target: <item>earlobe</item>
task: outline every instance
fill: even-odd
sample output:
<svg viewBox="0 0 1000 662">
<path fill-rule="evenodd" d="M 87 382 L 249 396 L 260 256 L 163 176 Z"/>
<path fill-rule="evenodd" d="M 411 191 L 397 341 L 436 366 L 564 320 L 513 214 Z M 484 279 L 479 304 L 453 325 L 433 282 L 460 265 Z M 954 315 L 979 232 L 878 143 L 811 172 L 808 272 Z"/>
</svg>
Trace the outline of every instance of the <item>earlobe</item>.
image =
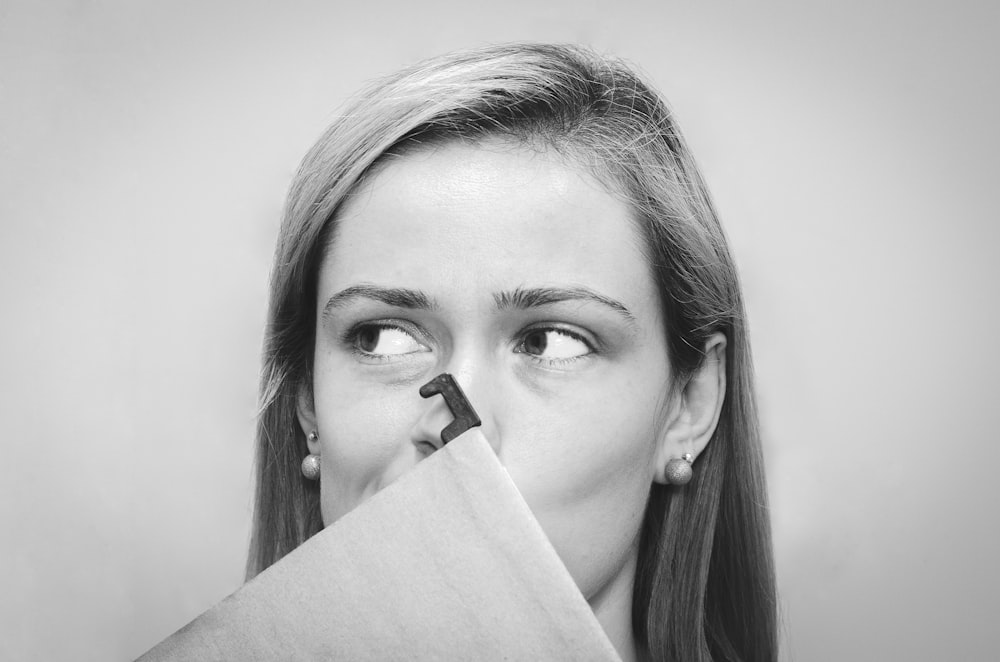
<svg viewBox="0 0 1000 662">
<path fill-rule="evenodd" d="M 300 426 L 306 438 L 310 453 L 318 453 L 319 449 L 318 434 L 312 434 L 318 430 L 315 412 L 314 400 L 311 389 L 304 385 L 299 388 L 297 399 L 297 415 Z"/>
<path fill-rule="evenodd" d="M 657 449 L 654 482 L 668 485 L 672 482 L 667 475 L 667 465 L 672 460 L 689 456 L 695 462 L 710 441 L 718 424 L 726 391 L 726 337 L 720 331 L 710 336 L 705 345 L 703 362 L 680 388 L 680 393 L 676 394 Z"/>
</svg>

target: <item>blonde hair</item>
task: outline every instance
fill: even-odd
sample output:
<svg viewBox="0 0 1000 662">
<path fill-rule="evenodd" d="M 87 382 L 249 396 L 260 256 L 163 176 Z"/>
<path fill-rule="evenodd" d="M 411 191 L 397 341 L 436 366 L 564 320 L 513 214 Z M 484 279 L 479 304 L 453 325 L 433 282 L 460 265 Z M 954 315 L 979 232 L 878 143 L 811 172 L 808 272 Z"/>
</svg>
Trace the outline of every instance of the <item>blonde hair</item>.
<svg viewBox="0 0 1000 662">
<path fill-rule="evenodd" d="M 643 524 L 634 593 L 633 622 L 637 643 L 656 660 L 776 660 L 776 605 L 770 531 L 743 302 L 736 270 L 707 188 L 664 102 L 624 64 L 577 47 L 535 44 L 512 44 L 456 53 L 429 60 L 384 79 L 362 94 L 308 152 L 291 186 L 275 255 L 261 382 L 261 412 L 258 423 L 256 504 L 247 576 L 255 576 L 322 528 L 317 484 L 301 479 L 298 463 L 309 452 L 295 414 L 299 391 L 311 388 L 318 269 L 328 242 L 334 239 L 338 208 L 383 159 L 421 144 L 498 137 L 546 146 L 585 166 L 628 203 L 645 238 L 649 264 L 658 287 L 667 327 L 667 344 L 677 380 L 682 382 L 702 364 L 705 341 L 716 331 L 727 336 L 727 392 L 718 428 L 698 462 L 693 481 L 682 488 L 653 485 Z"/>
</svg>

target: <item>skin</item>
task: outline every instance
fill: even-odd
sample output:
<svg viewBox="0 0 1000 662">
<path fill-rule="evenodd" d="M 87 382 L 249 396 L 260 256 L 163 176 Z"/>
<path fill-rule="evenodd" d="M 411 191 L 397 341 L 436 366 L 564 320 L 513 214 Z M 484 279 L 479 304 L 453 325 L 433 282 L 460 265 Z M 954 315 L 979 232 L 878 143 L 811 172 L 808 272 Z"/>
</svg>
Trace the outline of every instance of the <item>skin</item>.
<svg viewBox="0 0 1000 662">
<path fill-rule="evenodd" d="M 412 152 L 388 162 L 347 202 L 320 271 L 313 390 L 300 396 L 299 415 L 304 432 L 319 431 L 309 450 L 321 456 L 321 500 L 324 523 L 331 524 L 439 448 L 439 433 L 452 419 L 441 397 L 421 399 L 417 388 L 441 372 L 452 372 L 481 417 L 483 431 L 624 660 L 637 657 L 631 627 L 631 595 L 641 521 L 651 484 L 662 480 L 667 459 L 701 451 L 717 421 L 724 384 L 724 338 L 717 336 L 708 344 L 706 366 L 681 388 L 673 388 L 658 294 L 627 206 L 591 176 L 555 154 L 493 141 L 473 145 L 455 142 Z M 541 298 L 523 295 L 546 287 L 554 291 Z"/>
</svg>

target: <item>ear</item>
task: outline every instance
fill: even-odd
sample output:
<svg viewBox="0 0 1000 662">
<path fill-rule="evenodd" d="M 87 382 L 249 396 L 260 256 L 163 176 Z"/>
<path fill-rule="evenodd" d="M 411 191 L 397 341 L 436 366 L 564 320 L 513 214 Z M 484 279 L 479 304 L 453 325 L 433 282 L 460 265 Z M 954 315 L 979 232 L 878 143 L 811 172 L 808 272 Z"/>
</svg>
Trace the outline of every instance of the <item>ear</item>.
<svg viewBox="0 0 1000 662">
<path fill-rule="evenodd" d="M 668 461 L 689 454 L 696 459 L 709 443 L 718 423 L 726 391 L 726 337 L 721 333 L 714 333 L 706 342 L 702 364 L 683 385 L 679 385 L 680 393 L 673 393 L 655 457 L 654 481 L 666 485 L 665 468 Z"/>
<path fill-rule="evenodd" d="M 320 444 L 318 439 L 310 440 L 309 433 L 318 430 L 316 418 L 313 393 L 311 388 L 308 385 L 304 384 L 299 387 L 297 397 L 297 415 L 299 423 L 307 440 L 307 445 L 311 454 L 319 454 Z"/>
</svg>

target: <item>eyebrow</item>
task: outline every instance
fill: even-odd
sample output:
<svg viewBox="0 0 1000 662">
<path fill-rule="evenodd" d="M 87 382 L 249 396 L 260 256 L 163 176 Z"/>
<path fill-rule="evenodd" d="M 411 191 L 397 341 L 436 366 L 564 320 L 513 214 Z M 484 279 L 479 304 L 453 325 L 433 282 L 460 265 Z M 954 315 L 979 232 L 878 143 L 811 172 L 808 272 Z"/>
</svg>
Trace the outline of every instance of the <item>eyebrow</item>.
<svg viewBox="0 0 1000 662">
<path fill-rule="evenodd" d="M 388 288 L 367 284 L 362 284 L 349 287 L 333 295 L 326 304 L 323 311 L 323 317 L 360 299 L 369 299 L 381 302 L 391 306 L 412 309 L 435 310 L 438 306 L 422 291 L 405 288 Z"/>
<path fill-rule="evenodd" d="M 496 306 L 499 310 L 512 309 L 529 309 L 567 301 L 582 301 L 596 303 L 609 308 L 613 310 L 631 324 L 635 325 L 636 321 L 634 316 L 625 305 L 618 301 L 585 287 L 562 288 L 554 287 L 540 287 L 538 288 L 518 288 L 512 291 L 495 294 L 494 298 Z"/>
<path fill-rule="evenodd" d="M 629 323 L 635 325 L 637 320 L 623 303 L 585 287 L 575 287 L 569 288 L 551 287 L 519 288 L 494 294 L 494 304 L 499 311 L 515 309 L 525 310 L 568 301 L 581 301 L 595 303 L 611 309 Z M 368 299 L 378 301 L 394 307 L 423 310 L 438 310 L 438 304 L 422 291 L 406 288 L 389 288 L 368 284 L 359 284 L 344 289 L 330 297 L 323 310 L 324 317 L 361 299 Z"/>
</svg>

